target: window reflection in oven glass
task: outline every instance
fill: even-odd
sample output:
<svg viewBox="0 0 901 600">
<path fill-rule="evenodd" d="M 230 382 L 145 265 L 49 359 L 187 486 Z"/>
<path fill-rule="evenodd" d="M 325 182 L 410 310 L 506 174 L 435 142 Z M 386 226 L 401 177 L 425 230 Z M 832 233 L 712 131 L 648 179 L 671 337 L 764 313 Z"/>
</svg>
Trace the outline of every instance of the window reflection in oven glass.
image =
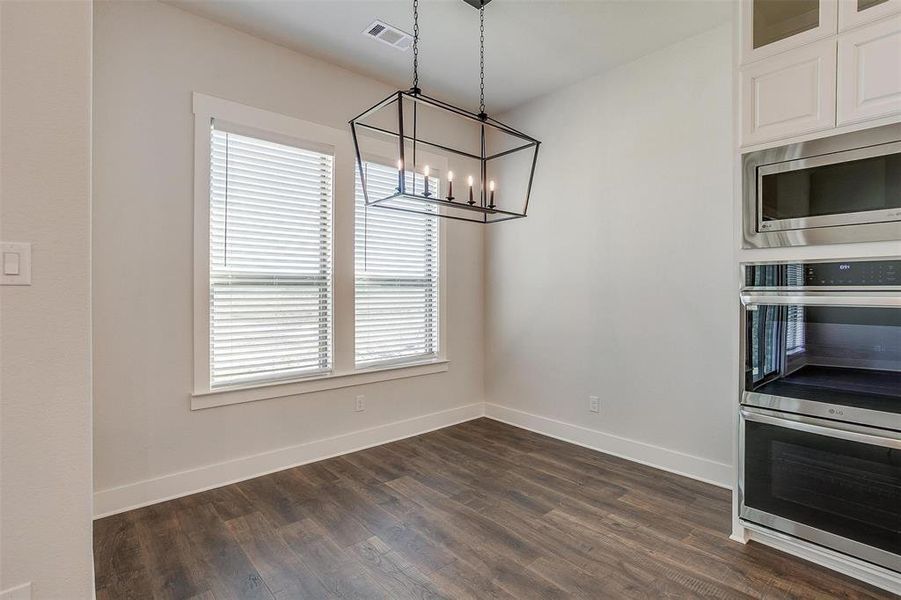
<svg viewBox="0 0 901 600">
<path fill-rule="evenodd" d="M 760 305 L 748 312 L 747 339 L 746 389 L 764 394 L 832 403 L 897 413 L 901 411 L 901 310 L 888 308 L 794 305 Z"/>
</svg>

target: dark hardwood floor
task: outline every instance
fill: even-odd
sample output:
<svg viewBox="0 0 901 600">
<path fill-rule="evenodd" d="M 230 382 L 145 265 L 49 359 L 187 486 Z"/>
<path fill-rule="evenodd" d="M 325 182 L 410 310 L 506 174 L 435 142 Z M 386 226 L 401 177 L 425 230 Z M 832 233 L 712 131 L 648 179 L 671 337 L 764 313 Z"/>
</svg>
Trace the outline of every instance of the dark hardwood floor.
<svg viewBox="0 0 901 600">
<path fill-rule="evenodd" d="M 98 520 L 94 532 L 97 599 L 164 598 L 228 599 L 409 598 L 593 598 L 891 598 L 889 594 L 761 545 L 730 542 L 730 492 L 482 418 L 438 431 Z"/>
</svg>

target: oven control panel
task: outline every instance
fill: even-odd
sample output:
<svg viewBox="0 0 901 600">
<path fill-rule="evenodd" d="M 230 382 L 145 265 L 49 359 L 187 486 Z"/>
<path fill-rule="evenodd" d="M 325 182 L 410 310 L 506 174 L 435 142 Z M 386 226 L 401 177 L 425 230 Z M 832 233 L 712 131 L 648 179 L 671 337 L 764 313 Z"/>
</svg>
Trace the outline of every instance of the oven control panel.
<svg viewBox="0 0 901 600">
<path fill-rule="evenodd" d="M 806 262 L 771 264 L 748 264 L 745 269 L 745 286 L 751 288 L 798 287 L 901 287 L 901 259 L 889 259 L 887 260 L 866 260 L 823 262 Z"/>
</svg>

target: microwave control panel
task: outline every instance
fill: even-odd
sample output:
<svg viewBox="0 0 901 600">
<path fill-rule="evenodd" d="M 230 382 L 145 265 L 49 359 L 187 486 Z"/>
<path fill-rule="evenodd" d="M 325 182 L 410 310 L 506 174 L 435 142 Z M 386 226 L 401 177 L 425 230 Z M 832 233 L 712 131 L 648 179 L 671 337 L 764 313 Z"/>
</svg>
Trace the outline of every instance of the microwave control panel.
<svg viewBox="0 0 901 600">
<path fill-rule="evenodd" d="M 901 260 L 872 260 L 768 264 L 748 264 L 745 269 L 745 286 L 751 288 L 792 287 L 901 287 Z"/>
</svg>

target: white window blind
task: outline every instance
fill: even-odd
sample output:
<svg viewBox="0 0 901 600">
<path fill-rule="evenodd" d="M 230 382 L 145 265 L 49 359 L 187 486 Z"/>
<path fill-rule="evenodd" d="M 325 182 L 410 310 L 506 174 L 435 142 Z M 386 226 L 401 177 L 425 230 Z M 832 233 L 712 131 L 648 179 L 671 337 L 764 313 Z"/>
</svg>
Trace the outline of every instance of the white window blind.
<svg viewBox="0 0 901 600">
<path fill-rule="evenodd" d="M 356 186 L 355 251 L 355 361 L 358 368 L 383 363 L 414 362 L 436 357 L 438 353 L 439 302 L 438 226 L 437 217 L 366 207 L 358 172 Z M 377 163 L 365 163 L 367 188 L 371 199 L 383 198 L 395 192 L 397 181 L 397 170 Z M 429 177 L 430 188 L 440 196 L 438 178 Z M 415 183 L 416 189 L 422 190 L 424 179 L 417 173 Z M 409 171 L 406 176 L 406 184 L 409 190 L 415 182 Z M 395 201 L 395 205 L 402 206 L 404 201 Z M 410 208 L 422 208 L 417 202 Z"/>
<path fill-rule="evenodd" d="M 327 371 L 331 368 L 331 222 L 333 159 L 331 155 L 217 129 L 214 124 L 211 135 L 210 210 L 210 388 L 289 379 Z"/>
</svg>

